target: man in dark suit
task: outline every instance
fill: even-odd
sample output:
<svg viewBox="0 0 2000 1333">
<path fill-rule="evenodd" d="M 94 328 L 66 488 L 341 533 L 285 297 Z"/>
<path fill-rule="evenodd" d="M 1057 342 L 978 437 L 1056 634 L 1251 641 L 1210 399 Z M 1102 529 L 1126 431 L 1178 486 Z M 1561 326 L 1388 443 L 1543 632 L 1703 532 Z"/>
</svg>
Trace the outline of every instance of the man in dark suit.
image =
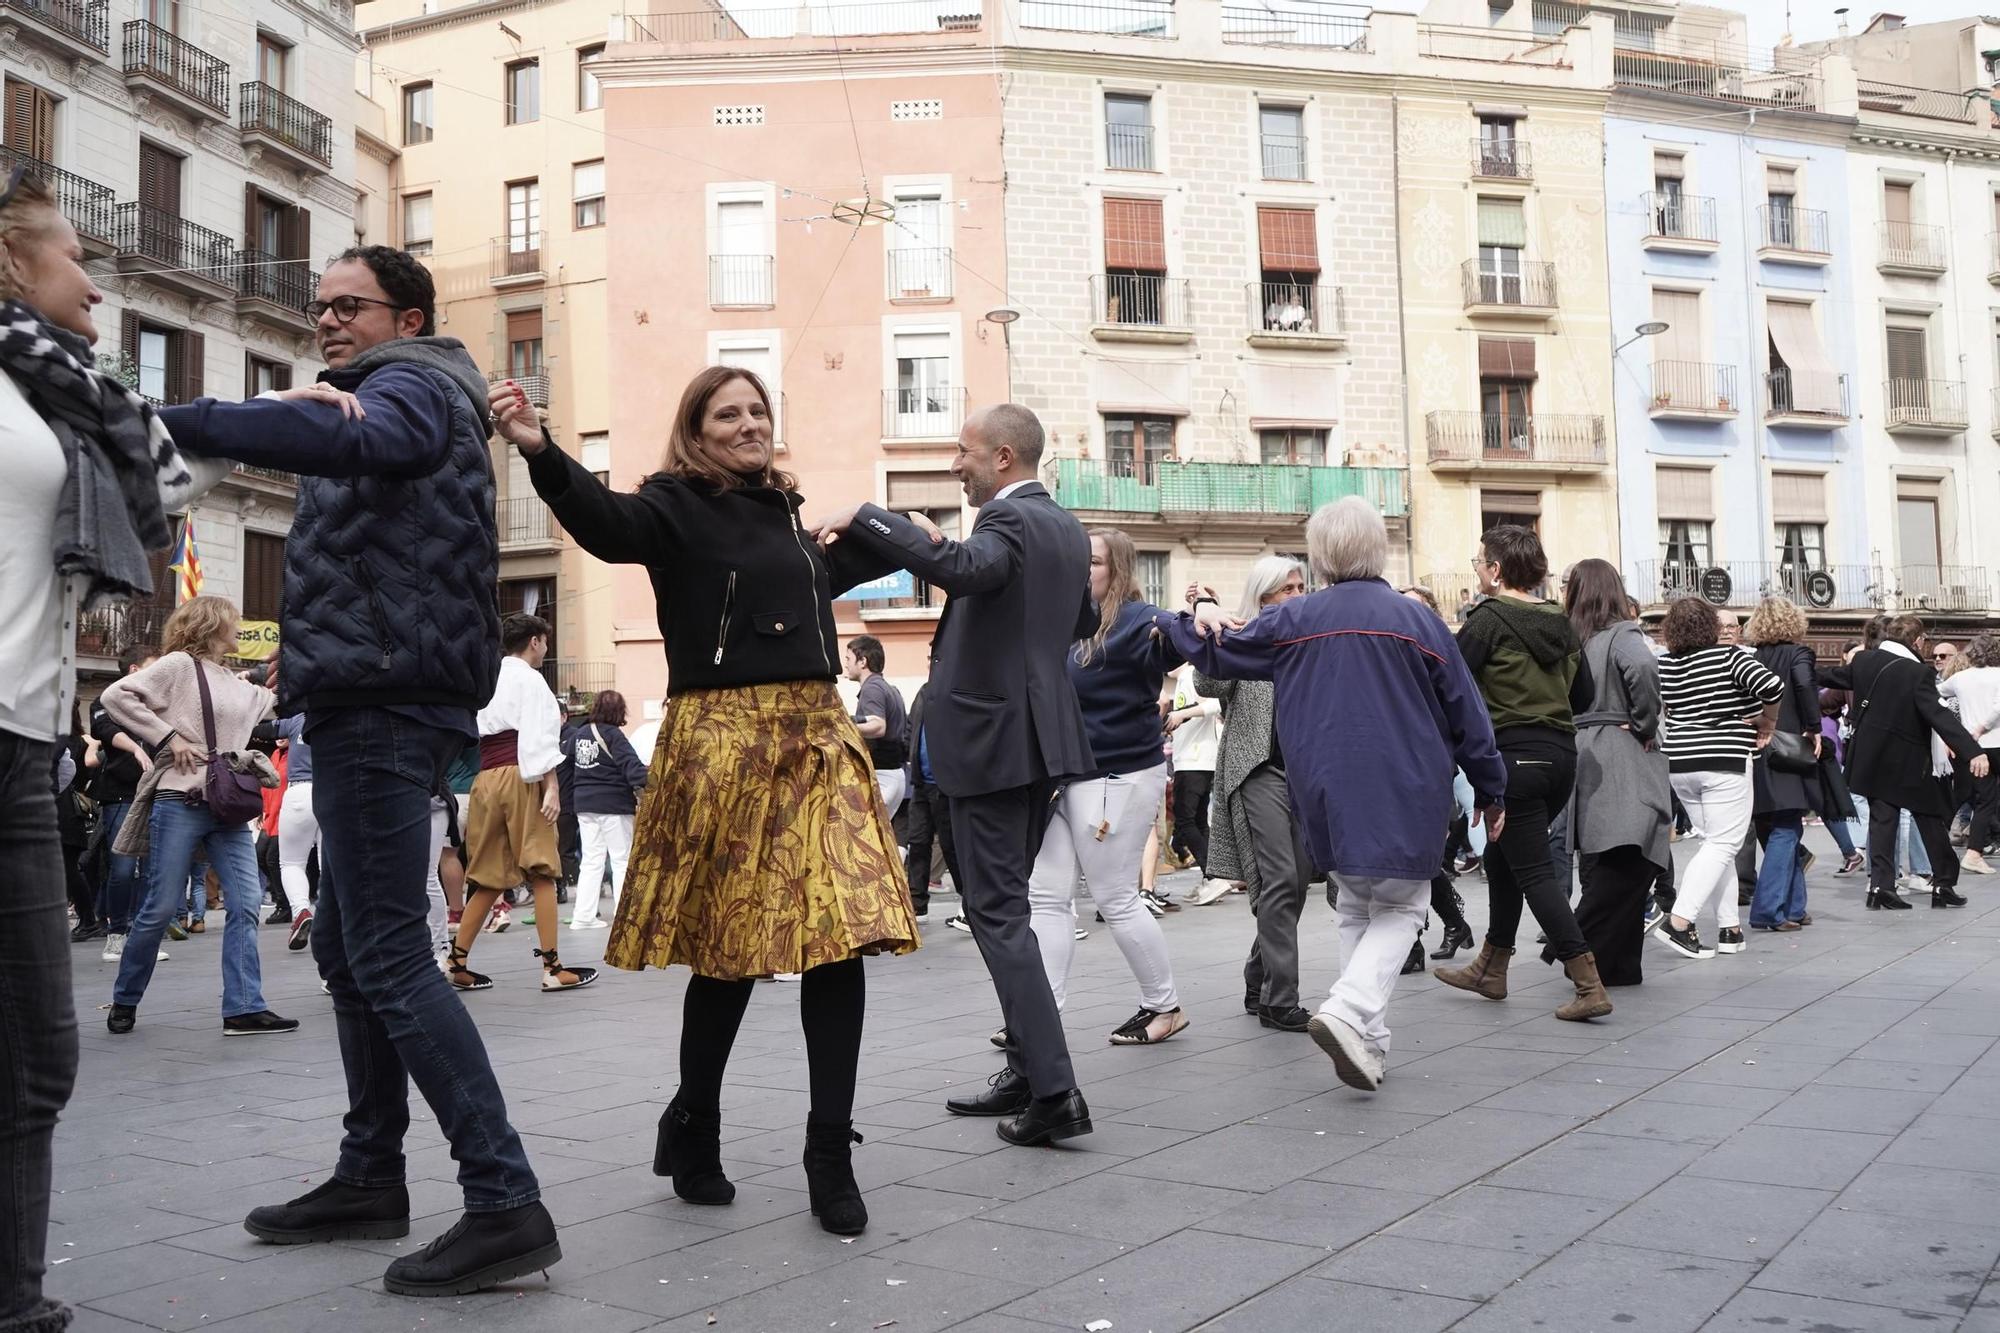
<svg viewBox="0 0 2000 1333">
<path fill-rule="evenodd" d="M 856 540 L 950 595 L 936 635 L 924 717 L 933 774 L 948 803 L 962 880 L 964 908 L 997 990 L 1008 1035 L 1008 1065 L 982 1094 L 947 1103 L 955 1114 L 1003 1116 L 998 1135 L 1012 1143 L 1042 1143 L 1092 1132 L 1088 1109 L 1078 1089 L 1053 995 L 1030 924 L 1027 884 L 1059 779 L 1092 771 L 1093 760 L 1064 660 L 1074 642 L 1093 631 L 1098 619 L 1088 597 L 1089 542 L 1082 527 L 1035 479 L 1044 446 L 1044 431 L 1032 411 L 1005 403 L 976 413 L 964 426 L 952 470 L 979 515 L 965 541 L 947 541 L 933 528 L 869 504 L 835 516 L 814 529 L 820 541 Z"/>
</svg>

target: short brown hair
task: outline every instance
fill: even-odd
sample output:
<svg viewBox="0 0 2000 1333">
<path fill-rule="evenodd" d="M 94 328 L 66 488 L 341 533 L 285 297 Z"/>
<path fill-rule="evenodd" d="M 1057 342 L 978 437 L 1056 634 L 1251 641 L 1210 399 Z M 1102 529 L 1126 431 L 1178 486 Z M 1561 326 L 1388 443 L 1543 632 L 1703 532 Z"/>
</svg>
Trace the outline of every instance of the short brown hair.
<svg viewBox="0 0 2000 1333">
<path fill-rule="evenodd" d="M 626 724 L 628 713 L 626 700 L 619 691 L 606 689 L 596 692 L 589 714 L 589 721 L 594 724 L 621 728 Z"/>
<path fill-rule="evenodd" d="M 208 655 L 209 645 L 225 628 L 240 624 L 240 613 L 234 603 L 220 596 L 203 595 L 191 599 L 174 610 L 163 627 L 160 652 L 162 656 L 177 652 L 187 652 L 198 658 L 212 660 Z"/>
<path fill-rule="evenodd" d="M 551 638 L 551 629 L 547 621 L 536 615 L 518 611 L 503 618 L 501 628 L 503 651 L 509 655 L 520 654 L 536 637 Z"/>
<path fill-rule="evenodd" d="M 1675 601 L 1669 606 L 1660 626 L 1661 639 L 1671 653 L 1681 654 L 1715 646 L 1719 643 L 1720 619 L 1714 607 L 1698 597 L 1685 597 Z"/>
<path fill-rule="evenodd" d="M 1882 640 L 1893 640 L 1906 646 L 1913 647 L 1916 641 L 1925 635 L 1927 628 L 1925 622 L 1916 615 L 1904 613 L 1890 616 L 1881 629 Z"/>
<path fill-rule="evenodd" d="M 1546 580 L 1549 568 L 1546 552 L 1536 533 L 1522 524 L 1502 524 L 1486 531 L 1481 538 L 1481 547 L 1486 559 L 1498 565 L 1502 584 L 1507 587 L 1524 591 L 1538 587 Z"/>
<path fill-rule="evenodd" d="M 738 380 L 746 381 L 761 399 L 775 435 L 776 423 L 769 390 L 758 374 L 740 367 L 712 366 L 699 371 L 687 384 L 674 416 L 661 471 L 683 479 L 699 478 L 725 491 L 743 486 L 742 478 L 708 458 L 700 442 L 705 412 L 714 395 L 724 386 Z M 792 476 L 767 463 L 763 483 L 784 491 L 795 491 L 798 485 Z"/>
</svg>

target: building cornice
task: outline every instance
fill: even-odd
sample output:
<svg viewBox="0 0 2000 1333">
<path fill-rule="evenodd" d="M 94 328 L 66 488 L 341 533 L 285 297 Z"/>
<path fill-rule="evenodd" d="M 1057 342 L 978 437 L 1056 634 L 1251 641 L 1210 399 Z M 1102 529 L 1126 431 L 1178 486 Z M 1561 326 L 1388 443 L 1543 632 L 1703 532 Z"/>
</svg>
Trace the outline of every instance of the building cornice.
<svg viewBox="0 0 2000 1333">
<path fill-rule="evenodd" d="M 1605 109 L 1608 116 L 1732 133 L 1754 133 L 1837 146 L 1848 141 L 1856 127 L 1855 118 L 1826 113 L 1744 105 L 1705 98 L 1619 88 L 1612 90 Z"/>
<path fill-rule="evenodd" d="M 1865 150 L 1893 152 L 1921 156 L 1969 157 L 2000 160 L 2000 140 L 1945 134 L 1912 134 L 1899 129 L 1863 124 L 1856 127 L 1851 137 L 1852 144 Z"/>
<path fill-rule="evenodd" d="M 385 140 L 357 126 L 355 130 L 355 139 L 357 148 L 370 158 L 384 164 L 391 164 L 401 156 L 399 148 Z"/>
<path fill-rule="evenodd" d="M 360 30 L 358 34 L 363 45 L 372 46 L 428 32 L 452 28 L 464 23 L 504 14 L 548 7 L 535 0 L 484 0 L 476 3 L 395 21 Z"/>
</svg>

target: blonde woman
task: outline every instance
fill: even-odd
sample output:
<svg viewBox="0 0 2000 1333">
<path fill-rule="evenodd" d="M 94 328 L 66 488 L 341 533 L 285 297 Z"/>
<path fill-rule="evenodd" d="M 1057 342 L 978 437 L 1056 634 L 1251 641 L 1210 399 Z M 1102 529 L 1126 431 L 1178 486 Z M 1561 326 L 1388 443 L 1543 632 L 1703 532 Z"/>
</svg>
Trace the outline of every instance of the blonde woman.
<svg viewBox="0 0 2000 1333">
<path fill-rule="evenodd" d="M 244 749 L 255 726 L 273 713 L 273 691 L 244 680 L 220 664 L 235 651 L 239 613 L 225 598 L 201 595 L 174 611 L 163 631 L 160 657 L 149 667 L 114 682 L 100 698 L 109 715 L 159 755 L 149 821 L 148 888 L 124 948 L 106 1027 L 114 1034 L 130 1033 L 154 968 L 160 938 L 176 909 L 195 852 L 202 852 L 222 883 L 226 916 L 222 954 L 222 1017 L 225 1036 L 294 1032 L 300 1024 L 270 1012 L 263 1000 L 257 934 L 262 891 L 251 825 L 220 823 L 202 800 L 210 716 L 216 752 Z"/>
<path fill-rule="evenodd" d="M 1167 783 L 1158 701 L 1165 676 L 1183 663 L 1182 655 L 1152 629 L 1158 610 L 1144 601 L 1136 584 L 1136 553 L 1129 537 L 1117 529 L 1092 529 L 1090 538 L 1090 595 L 1101 616 L 1094 634 L 1073 646 L 1067 669 L 1080 706 L 1098 772 L 1070 782 L 1057 800 L 1031 874 L 1029 892 L 1033 928 L 1058 1008 L 1064 1007 L 1076 940 L 1075 892 L 1082 879 L 1139 985 L 1139 1009 L 1108 1038 L 1115 1045 L 1156 1044 L 1187 1028 L 1162 930 L 1141 897 L 1141 875 Z"/>
<path fill-rule="evenodd" d="M 1750 907 L 1749 924 L 1752 928 L 1787 933 L 1808 924 L 1803 827 L 1805 813 L 1829 814 L 1818 774 L 1790 773 L 1774 766 L 1765 751 L 1758 751 L 1752 765 L 1754 820 L 1765 837 L 1764 854 Z M 1776 730 L 1800 736 L 1816 758 L 1823 746 L 1815 656 L 1804 643 L 1808 629 L 1807 617 L 1789 598 L 1775 596 L 1763 598 L 1745 626 L 1741 637 L 1760 663 L 1783 682 Z M 1718 934 L 1718 950 L 1742 943 L 1741 934 Z"/>
</svg>

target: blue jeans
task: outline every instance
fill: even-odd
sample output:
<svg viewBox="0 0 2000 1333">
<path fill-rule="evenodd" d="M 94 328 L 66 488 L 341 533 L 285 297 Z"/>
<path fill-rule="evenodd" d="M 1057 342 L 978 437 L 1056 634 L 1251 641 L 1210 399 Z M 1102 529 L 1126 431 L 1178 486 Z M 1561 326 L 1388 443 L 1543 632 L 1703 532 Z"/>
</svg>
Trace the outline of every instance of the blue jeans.
<svg viewBox="0 0 2000 1333">
<path fill-rule="evenodd" d="M 1908 811 L 1903 811 L 1898 826 L 1896 860 L 1898 866 L 1907 865 L 1911 874 L 1928 880 L 1932 873 L 1932 866 L 1922 840 L 1914 835 L 1914 824 Z M 1853 798 L 1857 811 L 1857 824 L 1865 841 L 1868 822 L 1868 799 L 1854 793 Z"/>
<path fill-rule="evenodd" d="M 1776 812 L 1769 816 L 1770 827 L 1750 909 L 1750 924 L 1754 927 L 1766 927 L 1802 920 L 1806 910 L 1806 885 L 1801 852 L 1802 820 L 1800 811 Z"/>
<path fill-rule="evenodd" d="M 226 1018 L 261 1012 L 267 1008 L 261 990 L 261 968 L 257 939 L 262 888 L 255 864 L 254 839 L 247 824 L 219 824 L 205 806 L 192 805 L 163 793 L 153 804 L 149 853 L 150 885 L 127 939 L 113 993 L 114 1004 L 138 1006 L 156 967 L 159 945 L 169 919 L 181 912 L 189 868 L 198 847 L 203 850 L 221 882 L 226 918 L 222 954 L 222 1016 Z"/>
<path fill-rule="evenodd" d="M 106 875 L 98 910 L 109 934 L 124 934 L 129 931 L 131 919 L 147 883 L 144 859 L 118 854 L 109 850 L 114 844 L 131 808 L 130 801 L 106 804 L 102 809 L 102 835 L 106 852 Z"/>
<path fill-rule="evenodd" d="M 1828 831 L 1845 857 L 1855 856 L 1857 849 L 1850 821 L 1839 818 L 1831 818 L 1824 821 Z"/>
<path fill-rule="evenodd" d="M 506 1118 L 504 1100 L 477 1028 L 432 952 L 427 885 L 432 793 L 442 789 L 444 771 L 466 745 L 465 737 L 378 708 L 352 707 L 309 715 L 308 730 L 314 753 L 313 812 L 320 825 L 321 874 L 310 947 L 332 998 L 350 1105 L 334 1178 L 371 1189 L 405 1181 L 404 1138 L 409 1126 L 408 1083 L 413 1077 L 452 1147 L 467 1212 L 505 1210 L 538 1200 L 540 1190 L 519 1137 Z"/>
</svg>

